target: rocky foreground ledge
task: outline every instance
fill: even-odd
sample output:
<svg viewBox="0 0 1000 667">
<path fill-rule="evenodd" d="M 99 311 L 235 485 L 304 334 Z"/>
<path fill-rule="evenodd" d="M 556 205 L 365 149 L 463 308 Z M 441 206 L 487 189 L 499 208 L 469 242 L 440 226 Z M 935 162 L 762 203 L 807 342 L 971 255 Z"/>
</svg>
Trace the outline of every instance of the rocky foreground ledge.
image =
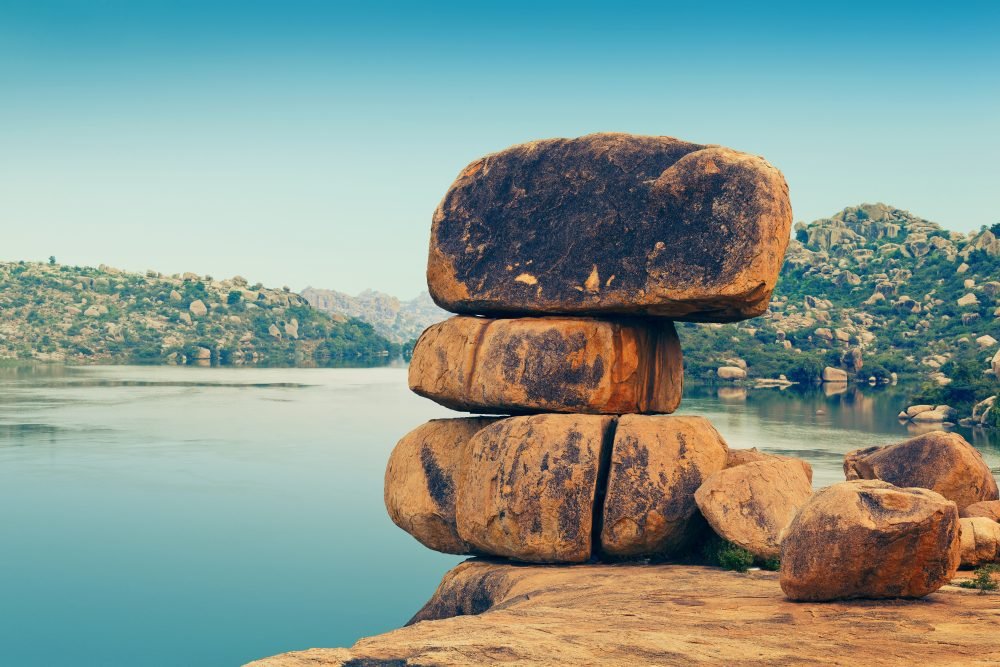
<svg viewBox="0 0 1000 667">
<path fill-rule="evenodd" d="M 313 649 L 283 654 L 250 663 L 255 667 L 469 665 L 521 664 L 548 665 L 815 664 L 896 664 L 975 665 L 1000 664 L 1000 595 L 947 586 L 921 600 L 857 601 L 834 603 L 795 603 L 784 598 L 775 573 L 759 571 L 741 574 L 710 567 L 675 565 L 585 565 L 570 567 L 508 564 L 472 559 L 448 572 L 433 597 L 405 628 L 358 641 L 351 649 Z"/>
</svg>

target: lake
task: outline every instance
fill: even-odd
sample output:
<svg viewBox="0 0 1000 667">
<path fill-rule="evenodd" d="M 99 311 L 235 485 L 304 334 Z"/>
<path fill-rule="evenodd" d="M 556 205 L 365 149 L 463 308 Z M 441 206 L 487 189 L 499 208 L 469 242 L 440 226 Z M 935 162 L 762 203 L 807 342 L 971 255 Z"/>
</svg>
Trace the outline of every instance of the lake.
<svg viewBox="0 0 1000 667">
<path fill-rule="evenodd" d="M 0 663 L 16 665 L 233 665 L 286 650 L 352 644 L 357 638 L 399 627 L 428 599 L 444 573 L 462 558 L 432 553 L 390 523 L 382 505 L 382 478 L 389 451 L 401 435 L 427 420 L 455 414 L 407 391 L 405 368 L 301 369 L 26 366 L 0 369 Z M 905 404 L 905 391 L 891 387 L 826 396 L 821 390 L 800 391 L 689 388 L 681 412 L 709 417 L 732 446 L 799 455 L 814 464 L 817 487 L 842 480 L 841 459 L 850 449 L 902 440 L 910 434 L 894 417 Z M 1000 438 L 961 430 L 984 454 L 995 473 L 1000 469 Z"/>
</svg>

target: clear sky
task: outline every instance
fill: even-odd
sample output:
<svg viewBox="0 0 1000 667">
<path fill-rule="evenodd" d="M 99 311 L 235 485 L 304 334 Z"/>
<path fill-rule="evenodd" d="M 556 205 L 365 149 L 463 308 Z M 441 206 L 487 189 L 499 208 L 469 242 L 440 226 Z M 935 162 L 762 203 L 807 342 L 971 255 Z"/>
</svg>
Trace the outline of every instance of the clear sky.
<svg viewBox="0 0 1000 667">
<path fill-rule="evenodd" d="M 0 259 L 57 259 L 64 263 L 244 276 L 271 285 L 330 287 L 354 293 L 369 286 L 409 298 L 422 290 L 431 212 L 459 170 L 476 157 L 525 140 L 610 130 L 667 135 L 759 153 L 783 170 L 790 184 L 796 220 L 813 220 L 860 202 L 885 201 L 964 232 L 1000 219 L 1000 3 L 717 2 L 409 3 L 308 1 L 114 0 L 0 2 Z"/>
</svg>

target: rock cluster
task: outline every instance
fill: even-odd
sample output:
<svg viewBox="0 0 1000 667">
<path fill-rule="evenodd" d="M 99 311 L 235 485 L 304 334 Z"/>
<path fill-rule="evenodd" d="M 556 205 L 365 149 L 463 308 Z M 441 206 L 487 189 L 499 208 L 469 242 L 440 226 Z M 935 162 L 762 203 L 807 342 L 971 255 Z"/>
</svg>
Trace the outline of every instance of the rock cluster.
<svg viewBox="0 0 1000 667">
<path fill-rule="evenodd" d="M 790 599 L 817 601 L 861 597 L 920 597 L 945 584 L 958 568 L 963 548 L 980 560 L 991 555 L 993 532 L 982 530 L 960 537 L 959 509 L 997 498 L 997 487 L 981 456 L 961 438 L 938 432 L 890 447 L 854 451 L 845 459 L 846 482 L 812 494 L 812 468 L 804 461 L 750 450 L 732 450 L 704 417 L 668 415 L 680 404 L 683 377 L 681 347 L 672 320 L 739 321 L 766 310 L 790 227 L 787 189 L 779 173 L 760 158 L 665 138 L 595 135 L 575 139 L 532 142 L 477 160 L 462 172 L 434 215 L 428 273 L 430 295 L 456 316 L 427 328 L 416 344 L 409 370 L 410 389 L 449 408 L 490 416 L 431 421 L 401 438 L 386 471 L 385 503 L 393 521 L 431 549 L 538 563 L 578 564 L 595 561 L 695 559 L 713 533 L 763 564 L 781 557 L 781 586 Z M 736 379 L 746 367 L 728 359 L 718 377 Z M 827 368 L 823 378 L 831 385 L 848 379 L 842 370 Z"/>
<path fill-rule="evenodd" d="M 433 217 L 427 283 L 435 302 L 458 315 L 425 329 L 415 346 L 408 374 L 411 390 L 454 410 L 498 416 L 433 421 L 404 436 L 393 453 L 386 472 L 385 501 L 392 520 L 428 547 L 450 553 L 481 554 L 539 563 L 582 563 L 594 559 L 670 558 L 693 553 L 709 531 L 708 515 L 715 530 L 765 557 L 775 555 L 780 533 L 811 489 L 808 464 L 754 452 L 735 456 L 706 418 L 670 415 L 680 404 L 683 382 L 681 348 L 672 320 L 728 322 L 758 315 L 766 309 L 788 241 L 792 215 L 783 176 L 763 159 L 716 146 L 702 146 L 664 137 L 599 134 L 573 139 L 532 142 L 488 156 L 463 169 Z M 771 482 L 775 496 L 761 501 L 751 490 Z M 696 493 L 710 479 L 712 484 L 703 509 Z M 763 526 L 750 532 L 737 524 L 749 522 Z"/>
</svg>

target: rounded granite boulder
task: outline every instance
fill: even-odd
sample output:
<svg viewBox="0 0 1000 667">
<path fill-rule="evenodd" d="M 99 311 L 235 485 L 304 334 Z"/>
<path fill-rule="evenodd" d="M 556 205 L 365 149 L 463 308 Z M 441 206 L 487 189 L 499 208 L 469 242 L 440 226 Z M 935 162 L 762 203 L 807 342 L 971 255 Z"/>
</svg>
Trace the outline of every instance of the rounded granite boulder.
<svg viewBox="0 0 1000 667">
<path fill-rule="evenodd" d="M 983 565 L 1000 561 L 1000 523 L 985 517 L 975 517 L 971 518 L 960 518 L 961 546 L 961 567 L 974 568 Z"/>
<path fill-rule="evenodd" d="M 811 483 L 801 464 L 794 460 L 775 460 L 750 462 L 720 471 L 710 476 L 695 492 L 695 499 L 699 510 L 718 535 L 761 558 L 777 558 L 780 554 L 780 547 L 783 535 L 798 511 L 812 495 Z"/>
<path fill-rule="evenodd" d="M 619 419 L 615 430 L 603 506 L 600 536 L 602 555 L 612 558 L 647 557 L 665 558 L 681 553 L 694 542 L 706 526 L 695 503 L 695 492 L 705 479 L 725 467 L 728 454 L 726 442 L 706 418 L 695 416 L 655 416 L 625 415 Z"/>
<path fill-rule="evenodd" d="M 469 441 L 456 508 L 456 520 L 459 537 L 479 552 L 523 561 L 554 563 L 580 563 L 589 560 L 592 551 L 593 517 L 598 490 L 601 486 L 602 452 L 609 450 L 604 440 L 615 418 L 606 416 L 544 414 L 503 419 L 477 432 Z"/>
<path fill-rule="evenodd" d="M 649 315 L 696 321 L 728 322 L 758 316 L 766 310 L 789 239 L 792 215 L 787 186 L 781 173 L 762 158 L 718 146 L 695 144 L 669 137 L 605 133 L 576 138 L 533 141 L 478 159 L 461 172 L 434 213 L 427 274 L 431 296 L 439 305 L 452 312 L 474 314 L 602 314 Z"/>
<path fill-rule="evenodd" d="M 960 509 L 977 502 L 998 500 L 998 487 L 992 473 L 979 452 L 959 434 L 942 431 L 932 431 L 897 444 L 881 447 L 873 447 L 851 451 L 845 456 L 844 469 L 847 480 L 864 479 L 879 479 L 901 487 L 918 487 L 932 490 L 955 502 Z"/>
<path fill-rule="evenodd" d="M 879 480 L 856 480 L 833 485 L 816 492 L 800 510 L 785 533 L 781 548 L 780 584 L 787 597 L 794 600 L 817 601 L 858 598 L 918 598 L 933 592 L 950 581 L 960 564 L 960 536 L 958 512 L 955 504 L 937 493 L 923 488 L 900 488 Z"/>
<path fill-rule="evenodd" d="M 409 384 L 412 391 L 453 409 L 484 413 L 570 412 L 575 413 L 670 413 L 678 407 L 683 387 L 683 371 L 680 343 L 671 321 L 610 320 L 586 318 L 536 318 L 494 319 L 458 316 L 430 326 L 416 342 L 409 368 Z"/>
<path fill-rule="evenodd" d="M 966 518 L 984 517 L 1000 523 L 1000 500 L 994 500 L 992 501 L 985 501 L 974 503 L 965 507 L 960 510 L 960 518 Z"/>
<path fill-rule="evenodd" d="M 446 553 L 459 554 L 471 553 L 471 546 L 459 537 L 456 527 L 455 508 L 456 496 L 462 485 L 458 478 L 465 459 L 465 448 L 474 434 L 494 422 L 495 418 L 472 417 L 433 420 L 414 429 L 398 442 L 390 456 L 385 473 L 384 488 L 384 502 L 389 515 L 393 522 L 430 549 Z"/>
</svg>

